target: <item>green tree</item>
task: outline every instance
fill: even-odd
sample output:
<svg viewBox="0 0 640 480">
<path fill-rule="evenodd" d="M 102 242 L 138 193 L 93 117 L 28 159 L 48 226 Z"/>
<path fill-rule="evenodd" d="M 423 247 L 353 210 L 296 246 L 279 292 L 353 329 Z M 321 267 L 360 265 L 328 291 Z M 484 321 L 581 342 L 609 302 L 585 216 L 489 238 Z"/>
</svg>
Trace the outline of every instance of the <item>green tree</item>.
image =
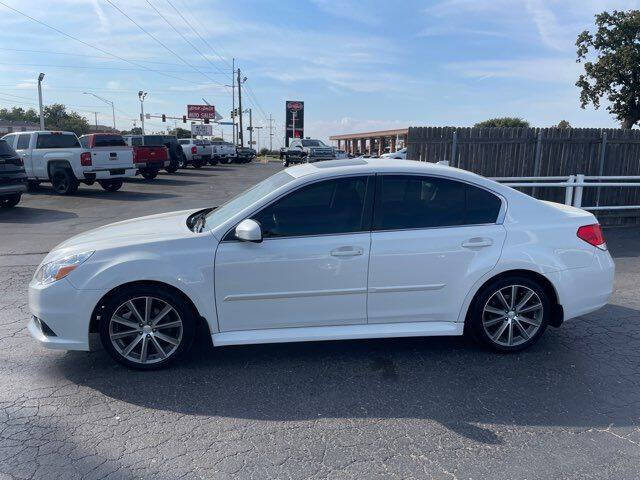
<svg viewBox="0 0 640 480">
<path fill-rule="evenodd" d="M 191 132 L 192 131 L 178 127 L 176 129 L 170 130 L 170 135 L 174 135 L 178 138 L 191 138 Z"/>
<path fill-rule="evenodd" d="M 605 97 L 609 103 L 606 109 L 621 122 L 621 127 L 627 129 L 632 128 L 640 119 L 640 10 L 618 11 L 611 13 L 603 12 L 595 16 L 597 31 L 593 34 L 586 30 L 577 37 L 577 63 L 584 62 L 584 74 L 580 75 L 576 84 L 580 89 L 580 104 L 583 109 L 589 104 L 599 109 L 601 98 Z"/>
<path fill-rule="evenodd" d="M 125 130 L 121 131 L 121 134 L 124 135 L 140 135 L 142 134 L 142 130 L 141 127 L 134 127 L 130 130 Z"/>
<path fill-rule="evenodd" d="M 474 127 L 480 128 L 519 127 L 530 127 L 529 122 L 523 119 L 516 117 L 497 117 L 480 122 L 476 123 Z"/>
<path fill-rule="evenodd" d="M 79 136 L 88 133 L 90 129 L 88 121 L 82 116 L 75 112 L 67 112 L 66 107 L 62 104 L 52 104 L 44 108 L 45 125 L 47 129 L 53 130 L 70 131 L 75 133 Z"/>
<path fill-rule="evenodd" d="M 4 120 L 17 121 L 27 121 L 35 123 L 39 123 L 39 114 L 33 109 L 24 110 L 23 108 L 14 106 L 11 110 L 4 108 L 0 109 L 0 119 Z"/>
<path fill-rule="evenodd" d="M 565 120 L 561 120 L 555 127 L 556 128 L 566 129 L 571 128 L 571 126 L 569 122 Z"/>
</svg>

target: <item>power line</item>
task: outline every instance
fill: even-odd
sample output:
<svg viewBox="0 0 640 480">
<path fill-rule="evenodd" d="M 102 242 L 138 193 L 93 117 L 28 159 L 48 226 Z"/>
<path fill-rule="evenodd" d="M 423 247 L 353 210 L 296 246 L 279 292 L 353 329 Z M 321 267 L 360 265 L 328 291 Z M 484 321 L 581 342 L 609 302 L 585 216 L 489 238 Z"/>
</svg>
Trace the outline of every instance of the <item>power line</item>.
<svg viewBox="0 0 640 480">
<path fill-rule="evenodd" d="M 6 65 L 27 66 L 36 67 L 59 68 L 87 69 L 106 70 L 136 71 L 144 71 L 147 69 L 137 68 L 128 68 L 105 66 L 90 66 L 68 65 L 42 64 L 34 64 L 16 63 L 12 62 L 10 63 L 6 63 L 0 62 L 0 65 Z M 166 72 L 171 72 L 191 74 L 199 73 L 203 72 L 192 72 L 181 70 L 180 71 L 164 70 Z M 218 75 L 220 75 L 224 73 L 209 72 Z M 224 86 L 221 83 L 215 82 L 222 86 Z M 229 75 L 225 72 L 224 75 Z"/>
</svg>

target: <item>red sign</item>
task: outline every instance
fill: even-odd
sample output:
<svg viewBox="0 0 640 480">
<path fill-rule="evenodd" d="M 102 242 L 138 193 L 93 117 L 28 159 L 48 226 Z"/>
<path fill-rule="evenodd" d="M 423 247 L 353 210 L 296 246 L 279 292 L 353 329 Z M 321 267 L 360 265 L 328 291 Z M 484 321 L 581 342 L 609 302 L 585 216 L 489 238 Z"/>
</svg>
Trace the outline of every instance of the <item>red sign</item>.
<svg viewBox="0 0 640 480">
<path fill-rule="evenodd" d="M 191 119 L 215 119 L 215 106 L 211 105 L 187 105 L 187 117 Z"/>
<path fill-rule="evenodd" d="M 286 106 L 287 110 L 293 111 L 297 111 L 301 110 L 305 107 L 304 106 L 303 102 L 293 101 L 287 101 Z"/>
</svg>

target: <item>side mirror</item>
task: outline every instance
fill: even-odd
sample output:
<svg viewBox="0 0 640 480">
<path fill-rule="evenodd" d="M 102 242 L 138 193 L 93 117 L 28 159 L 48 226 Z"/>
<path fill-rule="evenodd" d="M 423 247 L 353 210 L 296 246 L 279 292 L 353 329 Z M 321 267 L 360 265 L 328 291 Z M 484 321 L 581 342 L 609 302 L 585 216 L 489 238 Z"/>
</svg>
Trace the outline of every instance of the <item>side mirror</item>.
<svg viewBox="0 0 640 480">
<path fill-rule="evenodd" d="M 254 242 L 258 243 L 263 241 L 262 231 L 260 225 L 255 221 L 251 219 L 245 219 L 236 226 L 235 232 L 236 238 L 242 241 Z"/>
</svg>

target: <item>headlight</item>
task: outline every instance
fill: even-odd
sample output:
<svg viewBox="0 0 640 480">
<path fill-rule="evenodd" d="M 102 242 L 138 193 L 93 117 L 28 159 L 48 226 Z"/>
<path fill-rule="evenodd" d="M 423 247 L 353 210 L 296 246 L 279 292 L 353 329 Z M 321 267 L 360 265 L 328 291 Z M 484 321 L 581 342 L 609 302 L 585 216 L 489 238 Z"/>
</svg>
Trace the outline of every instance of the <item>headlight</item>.
<svg viewBox="0 0 640 480">
<path fill-rule="evenodd" d="M 72 255 L 41 265 L 35 273 L 34 278 L 36 281 L 42 284 L 48 284 L 61 279 L 68 275 L 80 265 L 86 261 L 95 251 L 91 251 Z"/>
</svg>

